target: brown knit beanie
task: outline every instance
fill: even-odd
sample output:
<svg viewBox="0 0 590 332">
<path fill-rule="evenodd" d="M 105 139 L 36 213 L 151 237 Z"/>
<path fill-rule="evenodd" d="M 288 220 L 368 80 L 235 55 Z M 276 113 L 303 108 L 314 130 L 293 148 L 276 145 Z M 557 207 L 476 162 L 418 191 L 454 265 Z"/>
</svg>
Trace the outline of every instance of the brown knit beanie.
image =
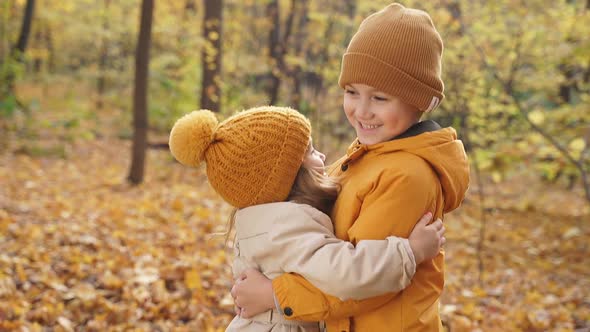
<svg viewBox="0 0 590 332">
<path fill-rule="evenodd" d="M 444 98 L 444 86 L 441 77 L 441 58 L 443 50 L 442 40 L 429 15 L 423 11 L 404 7 L 400 4 L 394 3 L 371 15 L 362 22 L 357 32 L 352 39 L 343 58 L 339 84 L 343 89 L 348 84 L 366 84 L 391 95 L 401 98 L 405 102 L 416 107 L 421 111 L 429 112 L 436 108 Z"/>
<path fill-rule="evenodd" d="M 220 123 L 212 112 L 205 110 L 195 111 L 184 116 L 177 121 L 171 131 L 169 142 L 171 152 L 180 163 L 190 166 L 197 166 L 205 159 L 208 179 L 213 188 L 231 205 L 240 208 L 259 204 L 284 201 L 288 196 L 302 162 L 311 137 L 311 127 L 309 121 L 297 111 L 284 107 L 265 106 L 241 112 Z"/>
</svg>

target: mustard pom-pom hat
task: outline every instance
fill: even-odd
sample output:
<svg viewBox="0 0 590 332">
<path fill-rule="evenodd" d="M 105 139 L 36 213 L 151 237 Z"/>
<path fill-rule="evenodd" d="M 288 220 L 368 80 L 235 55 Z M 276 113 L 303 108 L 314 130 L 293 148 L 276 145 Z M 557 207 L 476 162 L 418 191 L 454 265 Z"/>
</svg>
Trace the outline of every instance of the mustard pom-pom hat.
<svg viewBox="0 0 590 332">
<path fill-rule="evenodd" d="M 205 152 L 213 140 L 214 131 L 218 124 L 218 121 L 213 112 L 206 110 L 192 112 L 179 119 L 174 126 L 170 134 L 169 144 L 171 152 L 178 161 L 183 164 L 189 166 L 196 167 L 203 161 Z"/>
<path fill-rule="evenodd" d="M 204 161 L 206 165 L 207 176 L 212 187 L 231 205 L 240 208 L 260 204 L 283 201 L 287 199 L 299 169 L 301 165 L 311 137 L 311 127 L 308 119 L 295 110 L 285 107 L 263 106 L 240 112 L 219 123 L 214 113 L 207 110 L 194 111 L 177 120 L 170 134 L 170 149 L 175 158 L 184 165 L 195 167 Z"/>
</svg>

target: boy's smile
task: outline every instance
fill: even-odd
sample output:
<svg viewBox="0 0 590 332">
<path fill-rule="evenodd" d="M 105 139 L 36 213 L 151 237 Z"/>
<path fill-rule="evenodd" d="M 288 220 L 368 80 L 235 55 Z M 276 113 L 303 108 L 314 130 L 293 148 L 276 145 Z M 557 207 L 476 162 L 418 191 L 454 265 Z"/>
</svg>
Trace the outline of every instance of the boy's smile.
<svg viewBox="0 0 590 332">
<path fill-rule="evenodd" d="M 374 125 L 364 124 L 361 122 L 362 123 L 358 123 L 361 125 L 362 129 L 371 130 L 371 129 L 375 129 L 381 126 L 379 125 Z"/>
<path fill-rule="evenodd" d="M 370 86 L 362 84 L 348 84 L 345 88 L 343 107 L 348 120 L 355 129 L 360 142 L 363 144 L 371 145 L 387 141 L 397 136 L 405 131 L 419 120 L 422 114 L 417 108 L 404 102 L 399 98 L 390 95 L 380 91 Z"/>
</svg>

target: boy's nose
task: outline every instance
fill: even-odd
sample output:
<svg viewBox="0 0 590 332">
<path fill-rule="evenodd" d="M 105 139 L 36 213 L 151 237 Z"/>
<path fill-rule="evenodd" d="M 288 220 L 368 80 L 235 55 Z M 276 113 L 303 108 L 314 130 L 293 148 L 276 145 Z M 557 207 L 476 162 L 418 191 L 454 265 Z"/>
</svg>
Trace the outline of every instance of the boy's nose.
<svg viewBox="0 0 590 332">
<path fill-rule="evenodd" d="M 364 101 L 360 101 L 356 106 L 355 112 L 358 119 L 370 119 L 372 114 L 370 111 L 370 104 L 369 106 L 367 102 Z"/>
</svg>

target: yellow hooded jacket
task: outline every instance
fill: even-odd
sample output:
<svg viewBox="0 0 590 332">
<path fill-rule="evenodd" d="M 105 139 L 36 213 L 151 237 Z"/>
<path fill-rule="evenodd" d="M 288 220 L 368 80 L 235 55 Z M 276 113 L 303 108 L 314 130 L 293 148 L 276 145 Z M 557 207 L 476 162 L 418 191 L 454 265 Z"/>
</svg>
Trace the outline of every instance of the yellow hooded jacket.
<svg viewBox="0 0 590 332">
<path fill-rule="evenodd" d="M 425 212 L 432 211 L 436 219 L 455 209 L 461 204 L 469 184 L 469 166 L 463 145 L 451 127 L 368 146 L 355 141 L 349 148 L 347 155 L 334 164 L 331 175 L 340 176 L 342 183 L 342 190 L 335 205 L 332 215 L 336 236 L 355 244 L 364 239 L 383 239 L 389 236 L 408 237 L 417 222 Z M 386 332 L 405 331 L 443 331 L 438 310 L 440 297 L 444 284 L 444 253 L 442 249 L 438 256 L 419 265 L 410 285 L 402 291 L 368 299 L 343 301 L 337 298 L 323 293 L 302 277 L 295 274 L 284 274 L 273 280 L 273 288 L 281 309 L 288 319 L 315 321 L 325 320 L 329 332 L 354 331 Z"/>
</svg>

